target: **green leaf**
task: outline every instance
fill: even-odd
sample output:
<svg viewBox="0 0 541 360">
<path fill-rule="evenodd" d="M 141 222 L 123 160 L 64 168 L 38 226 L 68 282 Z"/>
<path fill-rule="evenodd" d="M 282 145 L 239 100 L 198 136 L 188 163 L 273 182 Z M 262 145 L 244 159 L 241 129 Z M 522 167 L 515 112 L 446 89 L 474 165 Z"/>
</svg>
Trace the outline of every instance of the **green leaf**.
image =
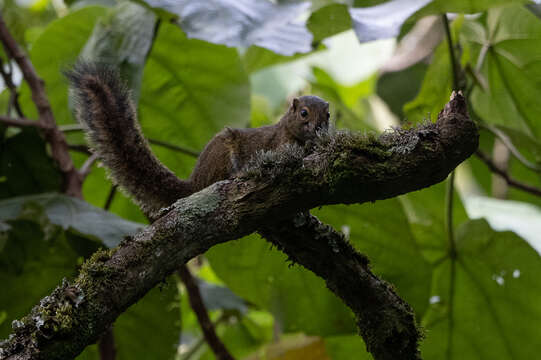
<svg viewBox="0 0 541 360">
<path fill-rule="evenodd" d="M 531 2 L 528 0 L 453 0 L 434 0 L 418 12 L 415 16 L 419 18 L 423 16 L 434 14 L 438 15 L 444 13 L 464 13 L 471 14 L 480 12 L 495 7 L 514 4 L 519 5 Z"/>
<path fill-rule="evenodd" d="M 175 305 L 175 298 L 179 295 L 175 282 L 162 286 L 158 286 L 146 294 L 143 298 L 121 315 L 115 323 L 113 329 L 116 351 L 117 349 L 116 360 L 132 360 L 147 359 L 150 353 L 154 359 L 173 359 L 177 351 L 176 347 L 179 339 L 179 332 L 180 316 L 179 309 Z M 78 360 L 99 360 L 100 356 L 95 345 L 87 348 L 82 354 L 77 357 Z"/>
<path fill-rule="evenodd" d="M 117 66 L 120 70 L 122 77 L 126 79 L 136 99 L 138 98 L 145 61 L 153 41 L 156 18 L 152 12 L 139 5 L 129 2 L 121 2 L 98 21 L 91 35 L 81 53 L 81 58 L 91 62 L 101 62 Z"/>
<path fill-rule="evenodd" d="M 472 58 L 476 59 L 484 45 L 488 50 L 480 71 L 490 85 L 487 90 L 475 87 L 471 96 L 472 103 L 477 114 L 485 121 L 515 129 L 537 138 L 541 138 L 541 104 L 538 100 L 541 96 L 541 63 L 539 59 L 541 55 L 541 22 L 530 12 L 523 7 L 513 6 L 511 7 L 492 9 L 488 13 L 485 26 L 481 27 L 477 22 L 471 21 L 466 22 L 463 37 L 471 47 L 473 54 Z"/>
<path fill-rule="evenodd" d="M 424 189 L 401 196 L 399 199 L 404 208 L 410 223 L 411 230 L 414 234 L 417 245 L 426 260 L 431 263 L 436 263 L 446 256 L 448 249 L 448 236 L 445 225 L 446 219 L 446 206 L 445 201 L 447 184 L 444 182 Z M 469 219 L 459 195 L 454 190 L 453 207 L 453 227 L 456 228 Z"/>
<path fill-rule="evenodd" d="M 394 72 L 388 72 L 381 75 L 377 81 L 376 92 L 385 102 L 389 106 L 390 110 L 402 120 L 404 116 L 403 108 L 406 103 L 413 100 L 419 91 L 424 77 L 428 68 L 426 64 L 422 63 L 418 63 L 403 70 Z"/>
<path fill-rule="evenodd" d="M 295 332 L 302 331 L 309 334 L 332 335 L 354 332 L 353 314 L 326 288 L 322 279 L 317 277 L 311 272 L 297 266 L 287 267 L 286 256 L 274 249 L 270 249 L 268 244 L 262 239 L 254 235 L 235 242 L 231 242 L 213 247 L 206 253 L 213 269 L 216 273 L 235 294 L 271 312 L 284 332 Z"/>
<path fill-rule="evenodd" d="M 330 4 L 330 5 L 323 7 L 312 13 L 307 23 L 307 27 L 313 33 L 313 42 L 316 43 L 321 41 L 326 38 L 347 30 L 351 28 L 352 23 L 350 15 L 349 15 L 347 6 L 340 4 Z"/>
<path fill-rule="evenodd" d="M 290 62 L 300 59 L 315 52 L 326 49 L 323 45 L 319 45 L 317 49 L 314 51 L 306 53 L 287 56 L 278 54 L 270 50 L 256 46 L 250 46 L 243 56 L 243 61 L 247 72 L 252 73 L 267 67 Z"/>
<path fill-rule="evenodd" d="M 448 101 L 451 92 L 452 84 L 452 77 L 447 42 L 442 42 L 437 48 L 432 59 L 432 62 L 425 74 L 421 89 L 415 99 L 409 102 L 404 105 L 404 112 L 407 121 L 414 123 L 423 121 L 425 119 L 430 119 L 435 121 L 439 112 Z"/>
<path fill-rule="evenodd" d="M 529 4 L 527 5 L 526 6 L 528 10 L 529 10 L 539 18 L 541 18 L 541 4 Z"/>
<path fill-rule="evenodd" d="M 428 359 L 439 358 L 445 353 L 447 359 L 475 360 L 492 359 L 533 359 L 541 350 L 541 344 L 538 340 L 541 335 L 539 324 L 541 320 L 541 284 L 538 276 L 541 270 L 541 260 L 539 254 L 513 232 L 494 232 L 483 219 L 467 223 L 457 231 L 457 255 L 455 259 L 448 258 L 437 267 L 434 274 L 430 308 L 423 320 L 428 335 L 422 345 L 423 357 Z"/>
<path fill-rule="evenodd" d="M 58 225 L 65 230 L 69 229 L 77 233 L 93 238 L 102 242 L 109 247 L 115 247 L 127 234 L 132 234 L 141 228 L 142 224 L 127 221 L 113 214 L 91 205 L 81 200 L 64 195 L 63 194 L 44 194 L 16 197 L 0 201 L 0 220 L 4 221 L 17 218 L 20 214 L 25 204 L 30 203 L 36 203 L 43 207 L 46 214 L 52 224 Z"/>
<path fill-rule="evenodd" d="M 61 72 L 69 65 L 74 63 L 91 32 L 98 17 L 105 13 L 105 9 L 101 7 L 87 7 L 69 14 L 50 23 L 45 29 L 33 45 L 30 54 L 30 58 L 39 76 L 45 80 L 45 89 L 57 124 L 64 124 L 74 122 L 68 106 L 68 85 Z M 26 116 L 32 118 L 37 118 L 37 112 L 27 85 L 22 86 L 20 100 Z"/>
<path fill-rule="evenodd" d="M 424 313 L 428 304 L 431 268 L 424 258 L 417 245 L 405 212 L 397 198 L 368 204 L 347 206 L 343 205 L 328 207 L 312 212 L 323 221 L 330 224 L 336 229 L 340 229 L 344 232 L 356 249 L 369 257 L 373 271 L 396 287 L 400 295 L 412 306 L 419 317 Z M 416 266 L 411 266 L 413 260 Z"/>
<path fill-rule="evenodd" d="M 523 202 L 497 199 L 492 197 L 476 196 L 472 196 L 467 198 L 465 203 L 469 213 L 472 218 L 484 218 L 495 231 L 512 231 L 523 238 L 535 249 L 541 254 L 541 239 L 539 236 L 541 229 L 541 207 Z"/>
<path fill-rule="evenodd" d="M 312 91 L 326 99 L 330 102 L 331 109 L 331 113 L 336 126 L 340 128 L 344 127 L 353 130 L 372 130 L 374 127 L 366 123 L 367 104 L 362 101 L 374 92 L 375 77 L 371 77 L 352 86 L 345 86 L 338 83 L 324 70 L 318 67 L 313 67 L 312 71 L 315 79 L 311 82 Z"/>
<path fill-rule="evenodd" d="M 1 183 L 0 190 L 0 199 L 14 196 L 51 191 L 59 191 L 61 186 L 62 179 L 60 174 L 51 158 L 47 155 L 45 143 L 42 138 L 35 129 L 25 129 L 16 135 L 3 140 L 0 144 L 0 177 L 4 179 Z"/>
<path fill-rule="evenodd" d="M 325 348 L 331 359 L 336 360 L 349 360 L 352 358 L 352 354 L 355 354 L 355 360 L 372 360 L 373 358 L 366 350 L 366 346 L 357 333 L 349 335 L 330 337 L 325 338 Z"/>
<path fill-rule="evenodd" d="M 236 50 L 194 39 L 189 39 L 174 25 L 162 24 L 145 68 L 139 109 L 140 119 L 143 130 L 147 136 L 200 151 L 210 139 L 226 125 L 237 127 L 243 127 L 250 123 L 250 94 L 248 77 Z M 193 167 L 195 159 L 182 154 L 178 154 L 162 148 L 153 147 L 160 159 L 171 169 L 182 177 L 187 177 Z"/>
<path fill-rule="evenodd" d="M 5 206 L 6 200 L 0 202 L 1 216 L 2 220 L 9 225 L 9 229 L 4 234 L 3 246 L 0 241 L 0 282 L 8 291 L 0 291 L 0 312 L 5 314 L 6 320 L 0 324 L 0 338 L 6 338 L 11 331 L 11 321 L 26 314 L 39 298 L 43 297 L 53 289 L 63 277 L 71 276 L 75 273 L 80 257 L 85 255 L 78 252 L 65 232 L 59 227 L 50 222 L 43 208 L 35 203 L 28 203 L 20 207 L 19 216 L 6 221 L 5 212 L 11 207 Z M 79 238 L 80 246 L 96 251 L 100 243 L 85 238 Z"/>
</svg>

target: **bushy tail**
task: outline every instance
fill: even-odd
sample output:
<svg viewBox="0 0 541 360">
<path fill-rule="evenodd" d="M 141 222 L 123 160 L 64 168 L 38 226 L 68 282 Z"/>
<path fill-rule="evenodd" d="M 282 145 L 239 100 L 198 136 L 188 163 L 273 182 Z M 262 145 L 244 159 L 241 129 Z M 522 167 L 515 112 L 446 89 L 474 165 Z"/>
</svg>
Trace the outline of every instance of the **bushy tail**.
<svg viewBox="0 0 541 360">
<path fill-rule="evenodd" d="M 177 199 L 187 196 L 192 193 L 190 182 L 180 180 L 153 155 L 140 129 L 137 119 L 135 107 L 130 97 L 130 91 L 120 79 L 116 70 L 106 65 L 79 62 L 66 75 L 70 82 L 72 95 L 75 101 L 77 119 L 84 126 L 89 140 L 94 150 L 110 171 L 110 175 L 114 182 L 120 186 L 131 195 L 147 216 L 154 217 L 158 210 L 169 205 Z"/>
</svg>

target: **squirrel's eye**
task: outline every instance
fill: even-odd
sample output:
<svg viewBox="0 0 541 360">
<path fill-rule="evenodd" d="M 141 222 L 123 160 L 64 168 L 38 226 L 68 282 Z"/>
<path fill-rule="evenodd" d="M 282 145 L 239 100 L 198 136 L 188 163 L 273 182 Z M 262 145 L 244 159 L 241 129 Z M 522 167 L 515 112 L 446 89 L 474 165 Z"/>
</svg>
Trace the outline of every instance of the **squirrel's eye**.
<svg viewBox="0 0 541 360">
<path fill-rule="evenodd" d="M 304 118 L 308 116 L 308 111 L 306 109 L 302 109 L 300 112 L 301 116 Z"/>
</svg>

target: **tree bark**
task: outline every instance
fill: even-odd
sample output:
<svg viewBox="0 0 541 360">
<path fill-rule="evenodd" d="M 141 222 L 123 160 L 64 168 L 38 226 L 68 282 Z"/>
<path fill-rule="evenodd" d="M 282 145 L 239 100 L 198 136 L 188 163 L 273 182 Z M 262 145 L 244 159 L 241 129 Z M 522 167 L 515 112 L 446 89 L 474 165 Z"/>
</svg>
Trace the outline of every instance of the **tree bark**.
<svg viewBox="0 0 541 360">
<path fill-rule="evenodd" d="M 341 132 L 321 138 L 307 157 L 300 148 L 290 146 L 273 153 L 262 154 L 237 178 L 216 183 L 201 191 L 178 201 L 158 220 L 134 236 L 126 239 L 115 249 L 97 252 L 83 265 L 77 278 L 70 283 L 66 280 L 19 322 L 15 322 L 14 333 L 9 340 L 0 345 L 0 357 L 10 359 L 71 359 L 100 337 L 121 313 L 183 264 L 217 244 L 242 237 L 258 230 L 283 250 L 290 258 L 324 278 L 328 286 L 354 311 L 361 334 L 375 359 L 419 359 L 417 344 L 420 338 L 410 307 L 385 283 L 370 273 L 365 257 L 359 254 L 330 228 L 319 226 L 317 220 L 307 215 L 294 215 L 322 205 L 341 203 L 361 203 L 389 198 L 426 187 L 444 180 L 453 169 L 475 151 L 478 145 L 477 127 L 467 116 L 465 101 L 461 94 L 454 94 L 436 122 L 408 130 L 400 129 L 385 133 L 378 138 Z M 284 230 L 286 225 L 293 231 L 305 232 L 304 236 L 289 238 Z M 268 230 L 281 226 L 280 230 Z"/>
</svg>

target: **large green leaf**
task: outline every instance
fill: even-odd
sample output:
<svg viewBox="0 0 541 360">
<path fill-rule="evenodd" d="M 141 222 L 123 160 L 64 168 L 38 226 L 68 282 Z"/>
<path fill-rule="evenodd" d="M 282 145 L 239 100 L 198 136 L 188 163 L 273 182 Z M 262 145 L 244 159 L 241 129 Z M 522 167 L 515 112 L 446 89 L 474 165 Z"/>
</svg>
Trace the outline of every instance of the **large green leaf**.
<svg viewBox="0 0 541 360">
<path fill-rule="evenodd" d="M 476 55 L 486 51 L 486 55 L 481 66 L 481 74 L 485 77 L 488 84 L 487 90 L 476 86 L 472 94 L 472 103 L 477 114 L 490 123 L 506 126 L 523 132 L 537 138 L 541 138 L 541 104 L 538 100 L 541 96 L 541 35 L 541 21 L 530 12 L 519 5 L 510 7 L 493 9 L 488 12 L 485 26 L 475 21 L 468 21 L 464 23 L 463 37 L 471 46 L 473 54 L 472 59 L 483 58 Z"/>
<path fill-rule="evenodd" d="M 312 71 L 315 79 L 311 83 L 312 91 L 316 94 L 321 96 L 330 102 L 332 118 L 337 128 L 347 128 L 351 130 L 374 130 L 374 125 L 367 122 L 368 105 L 365 100 L 374 92 L 375 77 L 370 77 L 352 86 L 345 86 L 340 84 L 334 79 L 324 69 L 317 67 L 313 67 Z"/>
<path fill-rule="evenodd" d="M 127 81 L 134 97 L 138 99 L 145 61 L 153 40 L 156 17 L 151 11 L 131 2 L 121 2 L 98 21 L 92 34 L 83 49 L 80 56 L 87 61 L 96 62 L 102 62 L 113 65 L 119 68 L 123 78 Z"/>
<path fill-rule="evenodd" d="M 81 200 L 60 194 L 48 193 L 44 194 L 16 197 L 0 201 L 0 220 L 5 221 L 17 218 L 26 204 L 31 203 L 38 204 L 43 207 L 45 214 L 49 218 L 51 223 L 60 226 L 62 229 L 76 231 L 75 232 L 103 242 L 107 247 L 114 247 L 122 240 L 125 235 L 133 234 L 144 225 L 125 220 L 113 214 L 91 205 Z"/>
<path fill-rule="evenodd" d="M 308 334 L 331 335 L 350 333 L 354 328 L 353 315 L 325 286 L 323 280 L 317 277 L 311 272 L 297 266 L 288 267 L 285 255 L 272 248 L 262 239 L 254 235 L 237 241 L 215 246 L 206 253 L 216 274 L 239 296 L 271 312 L 284 332 L 294 332 L 303 331 Z"/>
<path fill-rule="evenodd" d="M 415 15 L 419 17 L 434 14 L 440 14 L 448 12 L 453 13 L 469 13 L 467 14 L 477 13 L 495 7 L 512 4 L 524 4 L 530 2 L 529 0 L 433 0 Z"/>
<path fill-rule="evenodd" d="M 512 231 L 523 238 L 535 249 L 541 254 L 541 238 L 539 235 L 541 232 L 541 207 L 532 205 L 528 203 L 510 200 L 502 200 L 491 197 L 479 196 L 473 196 L 466 198 L 465 204 L 472 219 L 484 218 L 495 231 Z"/>
<path fill-rule="evenodd" d="M 366 254 L 370 260 L 374 272 L 393 284 L 406 301 L 411 304 L 418 316 L 422 316 L 426 309 L 428 302 L 431 274 L 431 268 L 424 258 L 417 244 L 402 206 L 396 198 L 367 204 L 347 206 L 343 205 L 323 208 L 312 212 L 324 221 L 343 231 L 349 237 L 349 241 L 362 253 Z M 414 258 L 415 266 L 411 266 Z"/>
<path fill-rule="evenodd" d="M 433 280 L 431 303 L 429 310 L 422 321 L 427 330 L 427 336 L 423 344 L 423 356 L 428 359 L 458 359 L 462 360 L 505 359 L 535 359 L 541 350 L 541 331 L 538 325 L 541 321 L 541 283 L 538 276 L 541 271 L 540 255 L 523 240 L 511 232 L 494 232 L 484 220 L 475 220 L 464 225 L 457 233 L 457 257 L 444 260 L 436 269 Z"/>
<path fill-rule="evenodd" d="M 220 45 L 216 45 L 195 39 L 189 39 L 174 25 L 162 24 L 145 68 L 139 108 L 140 120 L 144 131 L 147 136 L 194 149 L 201 150 L 210 139 L 226 125 L 237 127 L 249 125 L 250 117 L 250 97 L 248 77 L 236 50 Z M 158 156 L 171 169 L 184 178 L 191 172 L 195 159 L 176 153 L 155 147 Z"/>
<path fill-rule="evenodd" d="M 413 100 L 419 91 L 425 74 L 428 68 L 426 64 L 422 63 L 418 63 L 403 70 L 394 72 L 388 72 L 381 75 L 377 81 L 376 92 L 385 102 L 393 113 L 400 118 L 398 119 L 403 121 L 404 115 L 403 108 L 406 103 Z"/>
<path fill-rule="evenodd" d="M 68 91 L 67 82 L 62 75 L 62 70 L 75 62 L 88 37 L 91 33 L 97 18 L 105 13 L 105 8 L 92 6 L 84 8 L 69 14 L 50 23 L 31 47 L 30 58 L 39 76 L 45 80 L 45 86 L 48 98 L 57 124 L 63 124 L 73 122 L 73 118 L 68 106 Z M 21 91 L 21 102 L 27 117 L 37 117 L 37 113 L 31 98 L 29 88 L 25 84 Z"/>
<path fill-rule="evenodd" d="M 113 327 L 115 346 L 117 351 L 116 359 L 123 360 L 139 360 L 148 359 L 150 353 L 154 359 L 173 359 L 177 351 L 176 347 L 178 342 L 180 329 L 180 316 L 179 309 L 175 305 L 178 294 L 176 285 L 173 280 L 170 284 L 155 288 L 149 292 L 136 304 L 131 307 L 118 318 Z M 77 357 L 78 360 L 100 360 L 96 345 L 87 348 L 82 354 Z"/>
<path fill-rule="evenodd" d="M 339 336 L 325 338 L 325 348 L 331 359 L 336 360 L 351 360 L 353 357 L 357 360 L 372 360 L 373 358 L 366 350 L 366 346 L 358 334 L 353 334 L 349 335 Z"/>
<path fill-rule="evenodd" d="M 424 189 L 404 195 L 399 198 L 404 208 L 409 220 L 411 229 L 413 233 L 419 249 L 426 260 L 432 263 L 436 263 L 444 258 L 448 256 L 448 235 L 445 224 L 447 212 L 445 200 L 447 183 L 440 183 Z M 453 200 L 453 226 L 456 228 L 469 219 L 460 198 L 455 190 Z"/>
<path fill-rule="evenodd" d="M 352 23 L 350 15 L 349 15 L 347 6 L 340 4 L 330 4 L 330 5 L 323 7 L 312 13 L 307 23 L 307 27 L 313 33 L 313 42 L 319 42 L 328 37 L 349 29 L 351 28 Z"/>
<path fill-rule="evenodd" d="M 268 67 L 276 65 L 294 61 L 302 58 L 313 53 L 313 52 L 302 54 L 297 54 L 289 56 L 281 55 L 276 53 L 272 51 L 261 47 L 255 46 L 250 46 L 243 56 L 243 60 L 247 72 L 252 73 Z M 325 49 L 324 45 L 319 45 L 315 51 L 321 50 Z"/>
<path fill-rule="evenodd" d="M 436 120 L 439 112 L 448 101 L 452 86 L 452 77 L 450 61 L 447 43 L 443 42 L 438 46 L 432 59 L 432 62 L 425 74 L 421 88 L 416 98 L 404 105 L 404 112 L 407 121 L 414 123 L 422 121 L 425 119 Z"/>
<path fill-rule="evenodd" d="M 3 241 L 0 241 L 0 281 L 5 290 L 0 292 L 0 313 L 4 313 L 4 320 L 0 322 L 0 338 L 5 338 L 11 331 L 11 321 L 21 317 L 27 313 L 37 300 L 49 293 L 63 278 L 74 275 L 77 267 L 80 263 L 80 257 L 87 256 L 98 248 L 99 243 L 95 241 L 62 231 L 60 227 L 50 222 L 43 208 L 35 202 L 30 202 L 18 205 L 17 216 L 6 217 L 6 213 L 13 209 L 13 201 L 10 207 L 10 200 L 5 200 L 0 202 L 1 215 L 4 231 Z"/>
</svg>

